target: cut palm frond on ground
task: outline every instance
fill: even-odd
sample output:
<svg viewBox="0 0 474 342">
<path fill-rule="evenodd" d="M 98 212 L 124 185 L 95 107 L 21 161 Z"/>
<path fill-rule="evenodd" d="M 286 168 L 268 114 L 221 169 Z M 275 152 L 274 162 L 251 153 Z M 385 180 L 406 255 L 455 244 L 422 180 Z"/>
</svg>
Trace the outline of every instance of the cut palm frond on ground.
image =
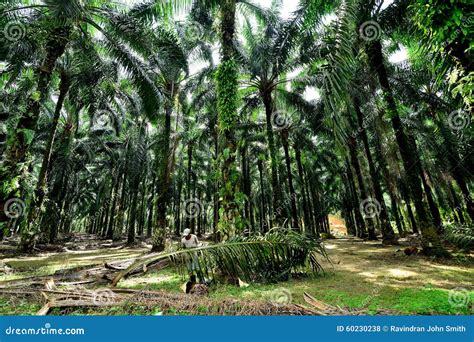
<svg viewBox="0 0 474 342">
<path fill-rule="evenodd" d="M 307 293 L 304 293 L 304 299 L 307 305 L 288 303 L 282 304 L 264 300 L 237 300 L 233 298 L 218 300 L 202 296 L 193 296 L 193 300 L 189 300 L 189 295 L 164 291 L 156 291 L 129 289 L 101 289 L 93 291 L 76 290 L 72 291 L 48 291 L 42 292 L 43 296 L 47 301 L 37 313 L 37 315 L 46 315 L 54 308 L 62 310 L 83 309 L 90 307 L 97 307 L 107 310 L 107 307 L 143 306 L 147 312 L 156 312 L 158 307 L 162 315 L 171 312 L 176 312 L 198 315 L 286 315 L 362 315 L 367 313 L 367 309 L 353 309 L 330 305 L 315 298 Z M 393 314 L 396 312 L 388 311 L 387 313 Z"/>
<path fill-rule="evenodd" d="M 168 259 L 180 271 L 184 273 L 191 264 L 200 279 L 214 278 L 217 273 L 249 281 L 261 281 L 265 282 L 285 280 L 289 278 L 290 274 L 295 271 L 317 273 L 323 270 L 317 256 L 327 258 L 325 250 L 320 240 L 313 236 L 303 235 L 290 230 L 274 229 L 263 236 L 259 235 L 244 237 L 236 237 L 223 243 L 190 249 L 185 249 L 157 255 L 139 260 L 117 275 L 112 282 L 112 286 L 116 286 L 121 279 L 136 269 L 159 261 Z"/>
<path fill-rule="evenodd" d="M 107 307 L 127 307 L 140 306 L 150 313 L 160 310 L 163 315 L 169 312 L 176 312 L 198 315 L 314 315 L 319 315 L 319 312 L 302 305 L 290 304 L 276 304 L 261 300 L 242 300 L 230 299 L 218 300 L 193 295 L 193 300 L 189 300 L 189 295 L 177 293 L 170 293 L 166 291 L 149 291 L 125 289 L 115 289 L 101 292 L 87 291 L 50 293 L 47 301 L 37 313 L 37 315 L 48 315 L 53 308 L 61 310 L 79 310 L 94 307 L 107 311 Z M 324 312 L 321 314 L 330 314 Z"/>
</svg>

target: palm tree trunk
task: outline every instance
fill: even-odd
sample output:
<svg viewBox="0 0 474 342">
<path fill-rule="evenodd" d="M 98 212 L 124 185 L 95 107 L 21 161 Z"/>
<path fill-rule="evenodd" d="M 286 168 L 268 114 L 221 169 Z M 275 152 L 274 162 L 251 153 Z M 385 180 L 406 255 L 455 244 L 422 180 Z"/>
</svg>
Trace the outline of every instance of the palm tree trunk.
<svg viewBox="0 0 474 342">
<path fill-rule="evenodd" d="M 428 102 L 432 116 L 436 118 L 440 133 L 444 140 L 443 148 L 445 149 L 443 156 L 446 156 L 450 164 L 450 172 L 461 190 L 466 207 L 466 210 L 472 221 L 474 221 L 474 204 L 472 200 L 471 195 L 466 182 L 466 175 L 463 171 L 462 162 L 456 147 L 457 144 L 452 132 L 445 126 L 446 119 L 440 118 L 432 104 Z M 461 207 L 459 212 L 463 212 Z"/>
<path fill-rule="evenodd" d="M 166 213 L 169 201 L 170 175 L 170 146 L 171 124 L 171 120 L 172 108 L 170 104 L 168 104 L 165 110 L 165 116 L 163 141 L 160 144 L 159 156 L 161 157 L 157 202 L 156 219 L 156 225 L 154 228 L 154 232 L 152 242 L 152 252 L 158 252 L 164 250 L 167 224 L 166 219 Z M 173 94 L 173 84 L 168 88 Z"/>
<path fill-rule="evenodd" d="M 293 229 L 299 230 L 298 215 L 296 204 L 296 194 L 294 189 L 292 172 L 291 171 L 291 159 L 289 154 L 289 150 L 288 135 L 289 133 L 287 129 L 283 129 L 281 132 L 282 143 L 284 151 L 285 156 L 285 160 L 287 172 L 287 176 L 289 188 L 290 196 L 290 203 L 293 222 Z"/>
<path fill-rule="evenodd" d="M 121 169 L 119 166 L 118 174 L 115 180 L 115 184 L 112 195 L 111 210 L 110 218 L 108 224 L 106 235 L 106 239 L 113 239 L 113 235 L 115 219 L 116 208 L 117 202 L 120 183 L 121 174 L 120 169 Z"/>
<path fill-rule="evenodd" d="M 383 136 L 381 131 L 378 126 L 375 130 L 375 156 L 380 161 L 379 164 L 387 187 L 387 191 L 389 195 L 391 204 L 392 214 L 395 219 L 398 232 L 400 236 L 404 236 L 405 233 L 401 225 L 398 209 L 398 205 L 392 176 L 389 171 L 387 165 L 386 160 L 382 152 L 381 137 Z M 376 187 L 378 188 L 376 192 L 381 198 L 383 202 L 381 202 L 381 213 L 380 217 L 384 216 L 382 223 L 382 231 L 383 239 L 385 244 L 396 244 L 397 240 L 389 219 L 388 216 L 388 210 L 381 194 L 382 190 L 379 182 L 375 179 Z M 377 174 L 375 168 L 371 172 L 372 175 L 376 176 Z M 377 118 L 378 123 L 381 118 Z"/>
<path fill-rule="evenodd" d="M 423 192 L 419 176 L 420 162 L 415 147 L 411 144 L 405 132 L 400 118 L 398 114 L 397 106 L 388 79 L 387 71 L 383 60 L 382 47 L 380 41 L 376 40 L 369 45 L 367 51 L 372 68 L 377 75 L 381 86 L 393 128 L 395 132 L 397 142 L 403 162 L 410 189 L 414 199 L 418 222 L 422 235 L 422 245 L 424 253 L 428 255 L 443 256 L 448 254 L 441 244 L 441 241 L 429 216 L 423 201 Z"/>
<path fill-rule="evenodd" d="M 342 214 L 345 221 L 346 230 L 348 235 L 352 235 L 355 236 L 356 234 L 356 226 L 353 214 L 352 197 L 349 183 L 346 176 L 345 179 L 344 186 L 345 184 L 345 189 L 342 206 L 343 210 L 342 209 Z"/>
<path fill-rule="evenodd" d="M 453 172 L 453 176 L 461 191 L 463 196 L 462 196 L 466 205 L 466 210 L 469 216 L 474 223 L 474 204 L 469 190 L 464 177 L 462 174 L 461 169 L 459 166 L 455 166 Z M 459 205 L 461 205 L 460 202 Z"/>
<path fill-rule="evenodd" d="M 117 220 L 114 231 L 113 238 L 114 240 L 118 240 L 122 238 L 122 234 L 124 223 L 127 198 L 127 172 L 123 171 L 123 178 L 121 188 L 121 192 L 119 204 L 117 211 L 118 215 Z M 124 170 L 127 170 L 127 165 L 124 165 Z"/>
<path fill-rule="evenodd" d="M 307 199 L 305 185 L 305 181 L 302 163 L 301 158 L 301 152 L 298 146 L 295 143 L 293 147 L 295 151 L 295 157 L 297 165 L 298 173 L 300 181 L 300 189 L 302 196 L 302 200 L 303 204 L 305 232 L 309 233 L 314 234 L 313 226 L 311 221 L 310 212 Z"/>
<path fill-rule="evenodd" d="M 136 211 L 137 206 L 138 196 L 138 184 L 135 183 L 133 187 L 132 185 L 132 197 L 129 214 L 128 227 L 127 244 L 133 244 L 135 241 L 136 234 L 135 225 L 136 217 L 137 209 Z"/>
<path fill-rule="evenodd" d="M 356 224 L 357 232 L 357 236 L 359 236 L 362 234 L 359 232 L 366 232 L 367 230 L 365 226 L 364 218 L 363 218 L 359 208 L 360 208 L 360 203 L 358 199 L 357 190 L 355 186 L 354 177 L 351 168 L 351 166 L 348 159 L 346 157 L 346 168 L 347 178 L 352 195 L 352 206 L 354 209 L 354 215 Z"/>
<path fill-rule="evenodd" d="M 200 203 L 200 201 L 199 197 L 196 196 L 197 190 L 197 174 L 198 173 L 194 172 L 192 174 L 192 192 L 189 192 L 192 194 L 191 198 L 199 203 Z M 197 213 L 197 215 L 193 215 L 191 219 L 191 231 L 194 235 L 196 232 L 196 216 L 200 215 L 201 214 L 201 210 L 200 209 Z"/>
<path fill-rule="evenodd" d="M 71 84 L 70 80 L 66 72 L 62 71 L 59 89 L 60 89 L 50 130 L 48 139 L 41 166 L 35 191 L 35 195 L 32 201 L 28 219 L 28 225 L 32 224 L 36 224 L 36 220 L 44 199 L 45 191 L 45 185 L 47 176 L 47 172 L 49 169 L 52 151 L 58 124 L 63 104 Z"/>
<path fill-rule="evenodd" d="M 257 163 L 258 171 L 259 171 L 260 189 L 261 204 L 260 213 L 261 223 L 260 221 L 261 231 L 262 233 L 266 233 L 268 224 L 266 218 L 265 193 L 264 189 L 263 170 L 263 161 L 259 159 Z"/>
<path fill-rule="evenodd" d="M 200 211 L 196 219 L 196 232 L 198 237 L 202 236 L 202 219 L 204 212 L 202 211 Z M 201 191 L 200 188 L 197 192 L 197 197 L 196 197 L 200 202 L 201 200 Z"/>
<path fill-rule="evenodd" d="M 153 226 L 153 218 L 155 197 L 156 181 L 156 172 L 153 172 L 152 182 L 151 187 L 151 192 L 148 207 L 147 227 L 147 231 L 146 235 L 148 238 L 152 236 Z"/>
<path fill-rule="evenodd" d="M 413 233 L 417 234 L 419 233 L 416 222 L 411 205 L 410 200 L 409 198 L 405 198 L 406 207 L 410 222 Z"/>
<path fill-rule="evenodd" d="M 35 99 L 31 97 L 28 99 L 25 112 L 21 116 L 15 130 L 15 137 L 7 147 L 5 153 L 5 158 L 0 176 L 2 183 L 0 187 L 0 208 L 3 208 L 7 200 L 18 192 L 22 195 L 22 190 L 12 186 L 12 180 L 20 175 L 21 172 L 19 166 L 23 164 L 26 160 L 26 155 L 32 139 L 27 137 L 34 134 L 39 116 L 41 105 L 46 99 L 48 94 L 48 89 L 54 68 L 57 60 L 64 52 L 69 39 L 70 31 L 70 26 L 60 26 L 53 29 L 50 38 L 46 44 L 46 56 L 41 65 L 36 71 L 38 79 L 36 91 L 40 93 L 40 99 Z M 3 229 L 9 219 L 5 214 L 4 210 L 0 210 L 0 229 Z M 29 242 L 21 244 L 21 248 L 33 248 L 35 243 Z M 35 237 L 35 233 L 26 235 Z"/>
<path fill-rule="evenodd" d="M 244 229 L 245 223 L 240 217 L 242 203 L 238 201 L 240 190 L 238 173 L 236 165 L 237 143 L 235 135 L 235 128 L 238 121 L 238 71 L 235 59 L 234 34 L 236 17 L 235 13 L 236 9 L 236 0 L 220 0 L 220 28 L 219 32 L 221 47 L 221 60 L 216 77 L 217 87 L 218 125 L 222 143 L 219 152 L 221 208 L 219 217 L 218 230 L 221 234 L 221 239 L 226 240 L 235 235 L 236 232 Z"/>
<path fill-rule="evenodd" d="M 434 200 L 431 188 L 428 183 L 424 172 L 421 167 L 420 170 L 420 176 L 427 199 L 430 212 L 433 219 L 433 223 L 434 223 L 436 227 L 438 232 L 441 232 L 442 225 L 440 212 Z"/>
<path fill-rule="evenodd" d="M 188 158 L 187 173 L 186 190 L 187 200 L 192 200 L 191 184 L 192 176 L 192 170 L 193 148 L 193 142 L 188 142 L 187 150 Z M 189 216 L 185 214 L 185 227 L 183 228 L 190 228 L 191 224 L 191 220 Z"/>
<path fill-rule="evenodd" d="M 359 162 L 357 156 L 357 145 L 355 137 L 350 137 L 349 142 L 350 162 L 355 173 L 358 185 L 360 195 L 359 200 L 359 204 L 368 199 L 368 197 L 361 170 Z M 376 237 L 373 220 L 370 217 L 365 219 L 367 226 L 367 230 L 363 226 L 358 231 L 358 237 L 363 238 L 368 238 L 368 231 L 371 231 L 370 235 L 371 235 L 373 240 Z"/>
<path fill-rule="evenodd" d="M 383 196 L 383 194 L 379 179 L 371 153 L 366 130 L 364 124 L 364 118 L 361 110 L 359 98 L 354 98 L 354 106 L 357 117 L 358 125 L 369 167 L 369 170 L 374 190 L 375 198 L 380 204 L 380 211 L 379 215 L 381 222 L 382 239 L 384 244 L 390 244 L 396 242 L 395 236 L 389 220 L 387 209 Z M 379 152 L 378 156 L 383 170 L 386 171 L 386 165 L 382 155 Z M 369 228 L 369 239 L 376 239 L 375 232 Z M 378 151 L 380 152 L 380 138 L 377 135 L 376 142 Z"/>
<path fill-rule="evenodd" d="M 219 211 L 219 190 L 218 179 L 213 179 L 215 180 L 213 190 L 213 230 L 213 237 L 215 243 L 219 241 L 218 231 Z M 214 155 L 214 162 L 217 166 L 219 154 L 218 133 L 217 129 L 213 130 Z"/>
<path fill-rule="evenodd" d="M 176 236 L 180 236 L 181 228 L 181 196 L 183 185 L 183 180 L 181 176 L 181 172 L 179 172 L 177 177 L 175 178 L 177 182 L 174 198 L 174 216 L 175 234 Z"/>
<path fill-rule="evenodd" d="M 256 231 L 254 213 L 252 200 L 251 177 L 251 168 L 248 160 L 247 153 L 248 146 L 245 146 L 246 157 L 245 166 L 243 169 L 243 173 L 245 181 L 244 182 L 244 189 L 246 197 L 247 197 L 246 202 L 246 216 L 249 221 L 251 233 Z"/>
<path fill-rule="evenodd" d="M 265 109 L 266 117 L 266 132 L 268 143 L 270 158 L 271 180 L 273 196 L 273 214 L 277 222 L 277 223 L 281 223 L 283 219 L 281 207 L 280 202 L 282 192 L 280 186 L 278 178 L 278 166 L 277 153 L 273 131 L 272 120 L 273 110 L 274 112 L 271 93 L 264 93 L 263 97 L 263 101 Z"/>
<path fill-rule="evenodd" d="M 449 179 L 448 181 L 448 189 L 453 199 L 454 205 L 454 212 L 457 213 L 458 219 L 461 224 L 465 224 L 465 219 L 462 212 L 462 206 L 460 201 L 458 197 L 451 181 Z"/>
<path fill-rule="evenodd" d="M 316 210 L 316 203 L 312 200 L 311 189 L 310 191 L 311 183 L 311 177 L 312 177 L 309 173 L 307 169 L 307 167 L 303 167 L 303 175 L 306 181 L 305 188 L 307 196 L 307 202 L 309 213 L 310 220 L 312 223 L 312 231 L 311 229 L 312 234 L 315 234 L 318 238 L 319 236 L 318 221 L 316 214 L 315 216 Z"/>
<path fill-rule="evenodd" d="M 107 233 L 108 225 L 110 220 L 111 214 L 111 208 L 110 203 L 111 197 L 113 194 L 113 184 L 111 184 L 110 188 L 110 192 L 107 188 L 107 194 L 104 198 L 103 202 L 102 207 L 105 213 L 104 221 L 100 228 L 101 228 L 100 232 L 99 233 L 101 238 L 105 238 Z"/>
<path fill-rule="evenodd" d="M 247 148 L 248 150 L 247 144 L 244 143 L 242 147 L 241 148 L 241 156 L 242 182 L 242 187 L 243 191 L 246 196 L 244 208 L 243 212 L 243 216 L 246 221 L 247 228 L 253 229 L 253 228 L 250 224 L 249 226 L 250 218 L 250 198 L 249 189 L 247 185 L 250 182 L 248 178 L 247 170 L 248 166 L 247 155 Z"/>
<path fill-rule="evenodd" d="M 144 234 L 144 231 L 146 215 L 146 206 L 145 202 L 147 197 L 147 191 L 148 175 L 148 171 L 145 167 L 144 174 L 144 176 L 142 181 L 141 192 L 140 196 L 141 198 L 138 221 L 138 234 L 141 238 Z"/>
</svg>

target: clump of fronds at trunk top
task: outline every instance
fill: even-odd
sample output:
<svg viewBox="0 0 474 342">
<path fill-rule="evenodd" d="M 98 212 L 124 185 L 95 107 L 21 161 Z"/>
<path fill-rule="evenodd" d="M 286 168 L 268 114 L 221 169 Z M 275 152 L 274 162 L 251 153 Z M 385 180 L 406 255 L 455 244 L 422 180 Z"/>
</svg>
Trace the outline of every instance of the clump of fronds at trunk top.
<svg viewBox="0 0 474 342">
<path fill-rule="evenodd" d="M 200 279 L 214 279 L 217 274 L 229 276 L 247 281 L 264 282 L 287 280 L 292 272 L 298 272 L 315 273 L 323 271 L 322 267 L 318 260 L 319 257 L 328 258 L 325 250 L 320 240 L 313 236 L 304 235 L 290 230 L 274 229 L 263 235 L 253 235 L 246 237 L 234 237 L 222 243 L 190 249 L 184 249 L 154 256 L 137 261 L 114 278 L 112 285 L 115 286 L 121 278 L 137 268 L 143 267 L 164 259 L 169 259 L 177 269 L 184 274 L 191 268 L 196 272 Z"/>
</svg>

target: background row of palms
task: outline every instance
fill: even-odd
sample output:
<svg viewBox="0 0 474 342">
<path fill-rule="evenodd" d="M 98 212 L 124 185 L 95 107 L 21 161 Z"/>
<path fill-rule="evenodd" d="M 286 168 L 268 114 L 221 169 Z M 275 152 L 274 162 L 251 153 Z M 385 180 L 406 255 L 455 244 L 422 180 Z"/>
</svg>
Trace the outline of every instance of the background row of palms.
<svg viewBox="0 0 474 342">
<path fill-rule="evenodd" d="M 60 232 L 85 231 L 133 243 L 137 235 L 153 237 L 153 250 L 163 250 L 167 236 L 188 227 L 200 234 L 212 232 L 221 241 L 238 234 L 263 233 L 278 225 L 316 236 L 329 232 L 328 214 L 339 213 L 344 217 L 349 233 L 374 240 L 379 232 L 384 243 L 395 243 L 397 237 L 411 231 L 421 233 L 426 253 L 444 254 L 440 236 L 445 238 L 447 221 L 471 227 L 474 214 L 469 188 L 472 183 L 472 130 L 469 126 L 472 112 L 472 21 L 467 20 L 467 4 L 425 6 L 425 1 L 399 0 L 385 7 L 382 1 L 330 1 L 303 0 L 287 20 L 280 16 L 281 3 L 275 0 L 268 10 L 248 1 L 150 1 L 128 6 L 102 1 L 6 1 L 1 4 L 3 36 L 0 57 L 4 66 L 1 72 L 2 122 L 1 205 L 6 208 L 0 214 L 1 233 L 21 232 L 21 248 L 31 250 L 37 241 L 55 242 Z M 386 58 L 403 44 L 410 51 L 410 63 L 391 64 Z M 317 88 L 318 99 L 308 100 L 306 93 Z"/>
</svg>

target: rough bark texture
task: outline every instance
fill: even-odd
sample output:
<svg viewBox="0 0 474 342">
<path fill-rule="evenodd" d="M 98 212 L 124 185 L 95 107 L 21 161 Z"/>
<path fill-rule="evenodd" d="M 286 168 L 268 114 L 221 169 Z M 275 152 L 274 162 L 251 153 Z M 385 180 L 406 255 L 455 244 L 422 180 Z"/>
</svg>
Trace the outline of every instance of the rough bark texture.
<svg viewBox="0 0 474 342">
<path fill-rule="evenodd" d="M 171 124 L 172 107 L 168 104 L 165 110 L 163 141 L 161 141 L 159 145 L 160 149 L 160 157 L 161 165 L 159 165 L 158 188 L 156 218 L 156 225 L 154 229 L 152 245 L 152 252 L 156 252 L 164 250 L 167 225 L 166 218 L 166 213 L 170 196 L 169 192 L 170 184 L 170 146 Z M 171 85 L 169 89 L 173 94 L 173 86 Z"/>
<path fill-rule="evenodd" d="M 383 194 L 375 164 L 371 153 L 366 130 L 365 130 L 363 114 L 361 110 L 359 99 L 355 98 L 354 101 L 354 106 L 357 117 L 358 125 L 361 138 L 367 159 L 372 182 L 374 190 L 375 198 L 380 204 L 381 210 L 379 214 L 381 222 L 382 238 L 384 243 L 388 244 L 396 242 L 395 236 L 389 220 L 387 209 L 383 196 Z M 382 165 L 382 169 L 386 169 L 385 161 L 379 153 L 379 161 Z M 369 228 L 369 239 L 373 239 L 376 238 L 374 232 Z M 380 143 L 377 139 L 377 143 L 380 144 Z"/>
<path fill-rule="evenodd" d="M 219 154 L 220 174 L 220 191 L 221 203 L 219 211 L 219 218 L 218 229 L 222 239 L 226 240 L 234 235 L 238 231 L 243 229 L 244 223 L 240 216 L 240 208 L 241 204 L 239 198 L 242 198 L 240 191 L 239 180 L 236 165 L 237 144 L 235 134 L 235 127 L 238 121 L 238 114 L 237 110 L 238 106 L 238 83 L 237 66 L 235 60 L 235 50 L 233 40 L 234 40 L 236 0 L 222 0 L 219 5 L 220 7 L 220 25 L 221 63 L 217 72 L 216 79 L 217 83 L 218 115 L 219 138 L 220 142 Z"/>
<path fill-rule="evenodd" d="M 439 237 L 423 202 L 423 192 L 420 179 L 420 162 L 415 146 L 412 146 L 407 135 L 404 130 L 401 120 L 398 114 L 397 106 L 388 79 L 388 77 L 383 58 L 381 42 L 377 40 L 369 45 L 367 51 L 372 68 L 377 75 L 381 86 L 391 122 L 396 136 L 396 140 L 401 154 L 410 190 L 413 196 L 417 215 L 417 224 L 421 231 L 422 235 L 422 245 L 424 253 L 430 255 L 443 256 L 448 255 L 442 245 Z"/>
<path fill-rule="evenodd" d="M 291 160 L 289 152 L 288 135 L 289 133 L 287 129 L 282 129 L 281 134 L 282 141 L 285 157 L 285 162 L 287 170 L 287 175 L 290 194 L 290 202 L 293 224 L 292 229 L 299 230 L 298 215 L 296 204 L 296 193 L 294 188 L 292 172 L 291 171 Z"/>
<path fill-rule="evenodd" d="M 13 189 L 11 184 L 13 179 L 17 177 L 22 177 L 23 164 L 27 159 L 27 154 L 31 141 L 27 136 L 27 132 L 32 135 L 34 135 L 42 103 L 46 100 L 49 86 L 54 68 L 57 60 L 64 52 L 69 39 L 70 31 L 70 26 L 61 26 L 53 29 L 46 45 L 46 55 L 41 65 L 36 71 L 38 81 L 36 89 L 39 94 L 39 98 L 30 97 L 27 101 L 26 110 L 21 116 L 17 125 L 15 132 L 9 140 L 5 155 L 4 167 L 0 175 L 3 185 L 3 189 L 0 193 L 0 208 L 3 209 L 7 200 L 17 194 L 21 196 L 24 195 L 22 189 Z M 22 242 L 19 247 L 24 251 L 31 251 L 34 246 L 35 232 L 25 231 L 22 237 Z M 2 230 L 8 219 L 3 210 L 0 210 L 0 228 Z"/>
<path fill-rule="evenodd" d="M 271 93 L 263 93 L 262 96 L 265 109 L 266 119 L 266 131 L 267 139 L 269 150 L 270 157 L 271 179 L 272 188 L 273 196 L 273 216 L 277 223 L 281 223 L 283 219 L 282 213 L 281 202 L 281 191 L 278 174 L 278 168 L 277 153 L 272 123 L 272 116 L 274 111 Z"/>
</svg>

